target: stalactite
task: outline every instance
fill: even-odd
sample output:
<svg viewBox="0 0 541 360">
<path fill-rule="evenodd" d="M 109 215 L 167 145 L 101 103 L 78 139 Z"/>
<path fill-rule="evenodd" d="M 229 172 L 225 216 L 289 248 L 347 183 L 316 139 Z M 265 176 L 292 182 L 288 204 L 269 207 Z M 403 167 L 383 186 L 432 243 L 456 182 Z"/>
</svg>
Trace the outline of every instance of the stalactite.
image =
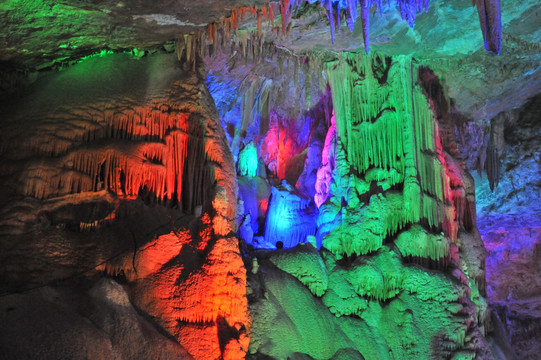
<svg viewBox="0 0 541 360">
<path fill-rule="evenodd" d="M 240 133 L 247 131 L 248 127 L 255 121 L 259 122 L 260 132 L 262 134 L 266 133 L 269 127 L 270 111 L 273 99 L 272 92 L 274 88 L 273 83 L 271 79 L 264 79 L 261 83 L 257 82 L 252 83 L 244 93 L 242 96 L 241 105 L 241 118 Z"/>
<path fill-rule="evenodd" d="M 491 141 L 488 146 L 486 152 L 486 156 L 485 169 L 487 173 L 487 176 L 489 180 L 490 189 L 493 191 L 498 184 L 500 175 L 500 169 L 501 165 L 497 149 L 493 146 Z"/>
<path fill-rule="evenodd" d="M 340 2 L 337 3 L 337 8 L 335 13 L 334 14 L 334 22 L 336 26 L 337 29 L 339 30 L 341 26 L 341 11 Z"/>
<path fill-rule="evenodd" d="M 280 12 L 281 16 L 282 32 L 282 36 L 284 36 L 285 38 L 287 28 L 289 24 L 289 22 L 291 18 L 291 7 L 290 0 L 280 0 Z"/>
<path fill-rule="evenodd" d="M 189 113 L 167 113 L 148 107 L 135 107 L 133 111 L 117 112 L 107 110 L 103 112 L 102 117 L 93 119 L 101 128 L 100 134 L 104 138 L 135 141 L 120 148 L 113 146 L 101 150 L 83 146 L 65 155 L 61 160 L 69 170 L 58 173 L 54 160 L 50 165 L 43 163 L 35 170 L 30 169 L 31 176 L 25 176 L 21 183 L 23 193 L 41 199 L 73 193 L 106 189 L 127 197 L 136 197 L 142 189 L 150 190 L 159 200 L 174 200 L 184 209 L 192 212 L 196 205 L 204 203 L 207 196 L 207 190 L 211 185 L 213 176 L 204 164 L 207 160 L 203 139 L 203 134 L 197 123 L 188 121 Z"/>
<path fill-rule="evenodd" d="M 481 28 L 485 42 L 485 49 L 499 55 L 501 48 L 501 19 L 500 0 L 472 0 L 472 3 L 477 6 Z M 383 6 L 381 0 L 347 0 L 346 8 L 345 6 L 347 22 L 350 32 L 353 32 L 354 24 L 357 20 L 357 6 L 359 2 L 361 9 L 360 15 L 363 29 L 363 34 L 366 54 L 369 54 L 370 14 L 370 9 L 375 5 L 381 17 L 383 14 Z M 391 3 L 398 8 L 402 19 L 407 22 L 410 27 L 414 26 L 417 14 L 429 11 L 429 0 L 390 0 L 386 3 L 391 7 Z M 331 40 L 334 44 L 335 31 L 335 27 L 340 28 L 340 12 L 344 0 L 322 0 L 320 5 L 325 8 L 330 25 Z M 289 18 L 282 13 L 282 31 L 285 27 L 286 22 L 289 22 Z M 281 10 L 285 1 L 281 0 Z M 310 4 L 315 1 L 309 0 Z"/>
<path fill-rule="evenodd" d="M 369 57 L 364 58 L 356 54 L 352 55 L 348 54 L 344 60 L 338 64 L 331 64 L 333 70 L 328 72 L 330 81 L 333 86 L 333 97 L 338 104 L 334 106 L 337 118 L 337 127 L 340 137 L 345 143 L 348 153 L 348 158 L 358 171 L 365 171 L 371 166 L 382 167 L 387 169 L 398 168 L 402 165 L 398 160 L 403 156 L 404 148 L 402 137 L 403 129 L 403 121 L 397 113 L 392 110 L 392 104 L 381 110 L 383 104 L 389 101 L 389 93 L 386 88 L 379 91 L 372 74 Z M 359 69 L 361 74 L 351 71 L 351 67 L 347 64 L 352 62 Z M 361 76 L 365 76 L 364 86 L 354 86 L 357 82 L 361 80 Z M 347 136 L 346 133 L 352 134 L 354 130 L 357 136 Z M 364 147 L 368 147 L 367 151 L 358 151 Z M 352 119 L 351 122 L 344 119 Z"/>
<path fill-rule="evenodd" d="M 251 141 L 239 154 L 239 158 L 237 166 L 238 167 L 239 175 L 251 177 L 256 176 L 257 173 L 258 161 L 257 149 Z"/>
<path fill-rule="evenodd" d="M 354 24 L 357 20 L 357 1 L 348 1 L 347 4 L 347 22 L 350 32 L 353 32 L 354 28 Z"/>
<path fill-rule="evenodd" d="M 498 55 L 499 55 L 501 50 L 502 34 L 500 0 L 472 0 L 472 2 L 477 8 L 479 19 L 484 41 L 485 49 Z"/>
<path fill-rule="evenodd" d="M 282 0 L 258 7 L 240 7 L 231 9 L 230 16 L 222 18 L 219 22 L 209 24 L 205 30 L 193 35 L 197 38 L 196 42 L 188 38 L 177 40 L 176 50 L 179 61 L 186 50 L 186 61 L 193 66 L 195 59 L 191 54 L 198 53 L 204 54 L 207 50 L 207 44 L 213 44 L 213 51 L 217 48 L 218 29 L 223 29 L 225 39 L 229 38 L 232 31 L 238 31 L 240 22 L 244 21 L 245 15 L 248 13 L 256 19 L 257 27 L 256 31 L 258 39 L 262 39 L 262 20 L 267 18 L 271 28 L 280 32 L 284 38 L 291 26 L 291 19 L 294 8 L 298 8 L 303 1 Z M 325 0 L 320 3 L 326 10 L 330 25 L 331 40 L 334 44 L 335 29 L 340 30 L 340 21 L 342 8 L 346 13 L 346 18 L 349 30 L 353 33 L 354 23 L 358 20 L 357 6 L 359 1 L 365 51 L 369 54 L 370 34 L 370 9 L 375 7 L 383 17 L 383 6 L 381 0 L 347 0 L 346 6 L 342 7 L 343 0 Z M 501 19 L 500 0 L 471 0 L 477 7 L 486 50 L 499 55 L 501 48 Z M 403 20 L 413 28 L 417 14 L 429 11 L 429 0 L 394 0 L 388 2 L 388 6 L 394 5 L 399 10 Z M 273 6 L 278 6 L 281 17 L 280 27 L 274 27 L 274 13 Z M 226 40 L 222 39 L 221 46 Z"/>
<path fill-rule="evenodd" d="M 231 9 L 229 17 L 223 17 L 219 22 L 209 23 L 205 31 L 200 33 L 202 37 L 200 43 L 201 47 L 207 43 L 214 45 L 216 51 L 217 39 L 221 29 L 223 33 L 221 44 L 222 49 L 225 44 L 232 35 L 233 31 L 237 36 L 239 33 L 239 25 L 244 22 L 247 14 L 256 19 L 256 23 L 258 44 L 263 42 L 263 19 L 268 20 L 269 26 L 273 28 L 274 20 L 273 2 L 266 5 L 262 5 L 258 7 L 252 6 L 243 6 Z M 290 16 L 290 10 L 291 4 L 280 4 L 280 12 L 285 11 L 286 16 L 282 16 L 283 25 L 281 30 L 285 33 Z M 253 41 L 252 46 L 255 52 L 257 47 Z M 242 31 L 247 33 L 247 30 Z"/>
<path fill-rule="evenodd" d="M 261 15 L 262 17 L 261 12 L 258 12 L 257 19 L 257 26 L 258 38 L 262 37 L 261 36 L 261 20 L 262 22 Z"/>
<path fill-rule="evenodd" d="M 206 40 L 206 32 L 196 32 L 198 33 L 185 34 L 181 37 L 177 38 L 175 44 L 175 51 L 177 55 L 177 59 L 180 61 L 183 61 L 194 71 L 196 67 L 197 59 L 197 55 L 201 56 L 204 45 L 202 36 L 205 35 Z"/>
<path fill-rule="evenodd" d="M 360 0 L 361 10 L 361 19 L 363 31 L 363 34 L 365 49 L 366 54 L 370 53 L 369 52 L 369 45 L 370 23 L 370 16 L 369 1 L 371 0 Z"/>
<path fill-rule="evenodd" d="M 335 28 L 333 12 L 333 2 L 329 0 L 327 0 L 326 3 L 326 5 L 327 15 L 330 22 L 331 41 L 334 45 L 334 36 Z"/>
<path fill-rule="evenodd" d="M 363 30 L 363 34 L 366 54 L 369 53 L 370 16 L 370 9 L 375 5 L 381 16 L 383 15 L 383 6 L 381 0 L 348 0 L 345 8 L 348 27 L 351 33 L 353 32 L 354 24 L 357 20 L 357 4 L 360 3 L 361 10 L 360 14 Z M 402 19 L 406 21 L 412 28 L 417 14 L 417 13 L 428 12 L 428 0 L 394 0 L 393 2 L 399 9 Z M 340 29 L 340 19 L 343 0 L 325 0 L 321 2 L 321 6 L 325 8 L 330 24 L 331 40 L 334 44 L 335 28 Z M 391 2 L 388 1 L 389 7 Z"/>
<path fill-rule="evenodd" d="M 357 179 L 348 168 L 337 165 L 333 174 L 335 185 L 332 196 L 343 201 L 332 200 L 326 207 L 319 208 L 325 223 L 332 224 L 334 220 L 329 215 L 338 216 L 337 212 L 329 212 L 327 208 L 338 206 L 344 224 L 323 237 L 324 246 L 337 255 L 365 254 L 380 249 L 384 238 L 392 237 L 408 224 L 424 223 L 429 230 L 438 232 L 443 229 L 446 239 L 456 240 L 457 228 L 456 215 L 451 190 L 451 181 L 440 139 L 438 126 L 433 109 L 421 90 L 413 81 L 417 68 L 405 57 L 398 58 L 391 65 L 385 86 L 378 83 L 377 78 L 379 72 L 373 69 L 374 64 L 384 64 L 386 60 L 373 55 L 344 54 L 340 59 L 326 65 L 332 91 L 338 138 L 344 145 L 344 156 L 363 179 Z M 375 196 L 372 190 L 374 181 L 384 192 Z M 403 186 L 401 193 L 392 192 L 393 187 L 402 182 Z M 352 234 L 363 234 L 361 240 Z"/>
</svg>

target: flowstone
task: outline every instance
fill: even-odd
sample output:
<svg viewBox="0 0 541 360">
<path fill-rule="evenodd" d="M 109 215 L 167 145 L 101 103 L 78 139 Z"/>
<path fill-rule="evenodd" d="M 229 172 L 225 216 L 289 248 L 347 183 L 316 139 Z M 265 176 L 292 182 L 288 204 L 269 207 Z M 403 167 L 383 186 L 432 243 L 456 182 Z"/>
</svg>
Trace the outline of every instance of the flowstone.
<svg viewBox="0 0 541 360">
<path fill-rule="evenodd" d="M 249 276 L 249 283 L 257 287 L 250 298 L 250 308 L 254 318 L 250 353 L 280 358 L 305 354 L 314 359 L 329 359 L 338 351 L 348 351 L 364 359 L 487 359 L 492 357 L 484 336 L 488 324 L 484 291 L 479 263 L 461 260 L 459 248 L 470 235 L 475 219 L 464 219 L 473 213 L 464 211 L 466 193 L 458 169 L 461 163 L 453 162 L 447 148 L 450 139 L 441 140 L 441 133 L 444 129 L 433 101 L 425 92 L 418 77 L 420 67 L 409 57 L 390 58 L 378 55 L 368 56 L 346 52 L 326 64 L 326 74 L 331 86 L 336 126 L 325 142 L 334 148 L 326 151 L 333 155 L 328 197 L 322 197 L 317 224 L 318 243 L 322 243 L 321 256 L 325 267 L 319 266 L 318 257 L 301 245 L 289 250 L 279 250 L 268 258 L 259 254 L 259 269 Z M 320 318 L 340 340 L 306 327 L 311 316 Z M 461 214 L 457 220 L 457 203 Z"/>
</svg>

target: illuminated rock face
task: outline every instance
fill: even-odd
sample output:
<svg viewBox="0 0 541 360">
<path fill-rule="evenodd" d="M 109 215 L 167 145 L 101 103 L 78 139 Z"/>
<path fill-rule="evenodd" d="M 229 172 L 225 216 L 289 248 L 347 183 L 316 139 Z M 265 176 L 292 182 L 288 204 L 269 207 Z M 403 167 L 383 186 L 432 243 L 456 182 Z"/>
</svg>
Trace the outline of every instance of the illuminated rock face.
<svg viewBox="0 0 541 360">
<path fill-rule="evenodd" d="M 408 57 L 329 52 L 297 54 L 261 37 L 261 18 L 272 21 L 274 11 L 280 12 L 279 37 L 289 32 L 293 13 L 302 1 L 278 1 L 269 6 L 233 8 L 218 30 L 213 22 L 201 33 L 182 36 L 168 55 L 130 58 L 114 54 L 102 62 L 91 59 L 36 83 L 31 95 L 4 117 L 0 126 L 1 218 L 0 279 L 6 292 L 46 284 L 46 291 L 0 301 L 8 314 L 18 300 L 26 310 L 34 300 L 42 311 L 59 312 L 52 299 L 61 299 L 70 310 L 71 321 L 58 320 L 58 337 L 74 328 L 83 328 L 91 342 L 74 342 L 85 350 L 99 344 L 91 356 L 133 358 L 156 352 L 165 358 L 242 359 L 252 339 L 248 356 L 378 359 L 395 358 L 489 357 L 483 334 L 488 328 L 485 294 L 484 250 L 477 231 L 473 182 L 459 159 L 449 107 L 437 76 Z M 360 1 L 324 1 L 332 32 L 340 28 L 341 9 L 345 9 L 350 30 L 359 10 L 365 49 L 368 53 L 370 8 L 383 9 L 380 1 Z M 486 49 L 499 54 L 501 39 L 498 1 L 476 1 Z M 75 314 L 80 303 L 65 300 L 74 294 L 96 307 L 106 303 L 107 314 L 129 317 L 129 321 L 110 324 L 102 312 L 85 311 L 82 319 Z M 417 14 L 428 9 L 427 1 L 392 1 L 410 27 Z M 500 150 L 494 146 L 485 151 L 491 186 L 497 186 Z M 257 18 L 257 32 L 242 30 L 232 34 L 244 14 Z M 206 82 L 220 111 L 220 119 L 197 70 L 203 63 L 212 70 Z M 83 286 L 82 290 L 59 291 L 51 281 L 68 278 L 62 284 Z M 19 310 L 0 319 L 14 324 L 24 311 Z M 285 250 L 252 252 L 252 247 L 281 248 Z M 235 86 L 213 87 L 225 78 Z M 154 330 L 122 333 L 128 327 Z M 94 327 L 84 327 L 85 318 L 93 321 Z M 135 317 L 135 309 L 148 319 Z M 172 337 L 162 337 L 156 328 Z"/>
<path fill-rule="evenodd" d="M 304 198 L 295 193 L 291 186 L 285 185 L 272 188 L 271 198 L 266 218 L 265 231 L 264 235 L 266 240 L 274 244 L 281 242 L 282 246 L 286 248 L 291 248 L 300 243 L 305 243 L 307 236 L 314 236 L 316 232 L 316 223 L 315 218 L 316 212 L 311 199 Z"/>
<path fill-rule="evenodd" d="M 236 238 L 235 207 L 237 192 L 234 163 L 209 94 L 197 73 L 182 70 L 173 56 L 159 56 L 146 60 L 138 60 L 127 55 L 111 55 L 102 59 L 91 59 L 35 85 L 33 95 L 23 98 L 12 113 L 2 124 L 2 197 L 0 226 L 3 235 L 0 270 L 3 291 L 8 292 L 47 285 L 88 286 L 100 276 L 112 276 L 125 284 L 126 297 L 124 306 L 142 311 L 160 331 L 169 333 L 181 346 L 156 333 L 132 345 L 148 352 L 154 346 L 149 343 L 153 337 L 161 338 L 163 356 L 202 359 L 240 359 L 247 351 L 249 322 L 247 311 L 245 271 Z M 127 325 L 104 325 L 87 313 L 98 329 L 111 327 L 117 329 Z M 118 333 L 111 331 L 112 346 L 129 347 L 123 339 L 117 345 Z M 90 302 L 106 301 L 104 292 L 96 290 Z M 106 354 L 103 341 L 96 343 L 96 353 Z M 69 320 L 57 322 L 61 333 Z"/>
<path fill-rule="evenodd" d="M 269 243 L 287 233 L 284 248 L 271 255 L 255 253 L 259 261 L 249 274 L 249 293 L 252 327 L 250 353 L 279 358 L 304 354 L 317 359 L 340 359 L 344 356 L 356 359 L 410 359 L 461 356 L 468 358 L 492 358 L 484 335 L 487 330 L 489 314 L 485 300 L 484 249 L 475 226 L 473 184 L 461 163 L 452 157 L 457 156 L 456 141 L 449 125 L 449 111 L 438 80 L 428 69 L 420 67 L 407 57 L 367 56 L 345 52 L 324 65 L 331 89 L 334 112 L 322 150 L 321 171 L 317 173 L 315 203 L 320 202 L 315 244 L 322 246 L 319 253 L 311 244 L 296 244 L 297 229 L 304 224 L 306 215 L 298 210 L 296 226 L 284 226 L 289 217 L 273 215 L 273 204 L 291 195 L 285 189 L 273 190 L 267 217 L 265 240 Z M 318 173 L 331 172 L 329 180 Z M 304 243 L 312 241 L 306 233 Z M 286 202 L 295 208 L 293 199 Z"/>
<path fill-rule="evenodd" d="M 490 191 L 490 182 L 484 174 L 475 174 L 477 202 L 478 227 L 487 248 L 487 295 L 510 340 L 513 349 L 519 358 L 535 358 L 540 346 L 539 335 L 540 318 L 539 301 L 541 270 L 541 194 L 539 144 L 541 137 L 541 123 L 538 115 L 540 110 L 540 99 L 537 95 L 524 107 L 491 119 L 492 126 L 488 126 L 485 140 L 492 141 L 496 139 L 497 149 L 501 156 L 501 175 L 497 186 L 494 191 Z"/>
</svg>

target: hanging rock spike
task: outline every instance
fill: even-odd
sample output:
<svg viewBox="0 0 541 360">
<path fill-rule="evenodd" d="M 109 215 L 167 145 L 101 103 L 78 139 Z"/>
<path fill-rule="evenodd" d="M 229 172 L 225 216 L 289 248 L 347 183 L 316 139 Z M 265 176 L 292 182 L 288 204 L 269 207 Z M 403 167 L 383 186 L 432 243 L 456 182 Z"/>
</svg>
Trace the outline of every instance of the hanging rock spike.
<svg viewBox="0 0 541 360">
<path fill-rule="evenodd" d="M 281 0 L 271 2 L 258 8 L 245 6 L 232 9 L 229 17 L 223 17 L 220 24 L 208 24 L 207 29 L 207 35 L 210 44 L 214 44 L 216 40 L 216 34 L 219 27 L 223 28 L 228 39 L 231 30 L 238 30 L 239 22 L 238 16 L 241 16 L 240 22 L 244 21 L 245 14 L 248 12 L 257 18 L 257 28 L 258 36 L 261 37 L 261 17 L 268 20 L 275 33 L 280 33 L 285 37 L 291 25 L 292 8 L 298 9 L 303 2 L 315 3 L 315 0 Z M 486 50 L 499 56 L 501 49 L 502 33 L 500 0 L 472 0 L 472 5 L 476 6 L 478 11 L 480 24 L 483 35 Z M 348 0 L 345 8 L 347 25 L 351 33 L 354 29 L 354 25 L 358 18 L 357 5 L 361 6 L 361 18 L 365 48 L 365 52 L 369 54 L 370 16 L 370 9 L 375 5 L 381 17 L 383 14 L 383 7 L 382 0 Z M 418 13 L 429 12 L 429 0 L 394 0 L 394 6 L 399 9 L 402 19 L 407 22 L 409 26 L 413 27 Z M 343 4 L 343 0 L 321 0 L 321 6 L 325 7 L 330 24 L 331 40 L 334 45 L 335 28 L 340 29 L 341 25 L 341 11 Z M 281 18 L 281 28 L 274 28 L 274 5 L 279 7 Z M 391 8 L 391 0 L 387 0 L 387 6 Z M 333 8 L 336 3 L 336 9 Z"/>
<path fill-rule="evenodd" d="M 285 36 L 287 27 L 291 16 L 290 1 L 291 0 L 281 0 L 280 3 L 280 9 L 282 25 L 282 35 Z"/>
<path fill-rule="evenodd" d="M 257 12 L 257 26 L 258 38 L 261 38 L 261 12 Z"/>
<path fill-rule="evenodd" d="M 340 15 L 341 11 L 340 2 L 337 2 L 337 8 L 335 13 L 334 13 L 336 28 L 339 32 L 341 25 L 341 17 Z"/>
<path fill-rule="evenodd" d="M 361 20 L 363 29 L 363 33 L 365 49 L 366 54 L 370 53 L 369 52 L 369 44 L 370 22 L 370 18 L 369 20 L 370 14 L 368 0 L 360 0 L 361 6 Z"/>
<path fill-rule="evenodd" d="M 354 24 L 357 20 L 357 1 L 352 0 L 348 0 L 348 9 L 347 7 L 349 18 L 348 16 L 347 20 L 348 27 L 351 33 L 354 29 Z"/>
<path fill-rule="evenodd" d="M 501 15 L 500 0 L 471 0 L 477 7 L 481 29 L 483 34 L 485 49 L 499 56 L 501 50 L 502 34 Z"/>
<path fill-rule="evenodd" d="M 331 0 L 327 0 L 326 4 L 327 14 L 328 18 L 330 22 L 331 40 L 334 45 L 334 31 L 335 27 L 334 24 L 333 7 L 333 3 Z"/>
</svg>

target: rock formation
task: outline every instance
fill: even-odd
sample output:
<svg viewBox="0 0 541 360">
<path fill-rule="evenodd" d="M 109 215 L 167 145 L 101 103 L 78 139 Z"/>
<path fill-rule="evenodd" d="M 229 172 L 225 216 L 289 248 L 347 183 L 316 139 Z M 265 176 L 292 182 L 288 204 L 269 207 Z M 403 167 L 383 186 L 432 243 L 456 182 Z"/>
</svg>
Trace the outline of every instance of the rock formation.
<svg viewBox="0 0 541 360">
<path fill-rule="evenodd" d="M 538 120 L 541 71 L 539 64 L 539 4 L 534 0 L 513 4 L 496 0 L 475 0 L 468 3 L 420 0 L 275 0 L 187 2 L 46 0 L 21 2 L 5 1 L 0 7 L 0 95 L 0 358 L 197 359 L 535 359 L 539 350 L 539 251 L 540 234 Z"/>
<path fill-rule="evenodd" d="M 210 96 L 197 73 L 182 70 L 174 58 L 162 55 L 144 62 L 126 55 L 114 55 L 106 58 L 91 59 L 58 75 L 50 82 L 36 84 L 34 97 L 21 99 L 20 107 L 5 124 L 2 133 L 3 213 L 1 226 L 5 239 L 2 243 L 2 264 L 3 292 L 24 291 L 40 299 L 39 289 L 55 289 L 55 285 L 83 281 L 84 287 L 101 272 L 125 283 L 132 305 L 197 358 L 209 356 L 236 359 L 247 351 L 249 322 L 245 292 L 245 273 L 236 238 L 235 203 L 237 192 L 234 164 Z M 134 345 L 150 352 L 150 338 Z M 95 323 L 92 313 L 85 313 L 99 330 L 104 325 Z M 166 73 L 150 73 L 152 66 L 163 69 Z M 21 131 L 20 121 L 25 121 L 27 131 Z M 94 77 L 85 77 L 90 71 L 99 71 Z M 161 341 L 173 351 L 166 337 Z M 186 353 L 176 349 L 176 357 Z M 106 301 L 99 296 L 96 301 Z"/>
</svg>

